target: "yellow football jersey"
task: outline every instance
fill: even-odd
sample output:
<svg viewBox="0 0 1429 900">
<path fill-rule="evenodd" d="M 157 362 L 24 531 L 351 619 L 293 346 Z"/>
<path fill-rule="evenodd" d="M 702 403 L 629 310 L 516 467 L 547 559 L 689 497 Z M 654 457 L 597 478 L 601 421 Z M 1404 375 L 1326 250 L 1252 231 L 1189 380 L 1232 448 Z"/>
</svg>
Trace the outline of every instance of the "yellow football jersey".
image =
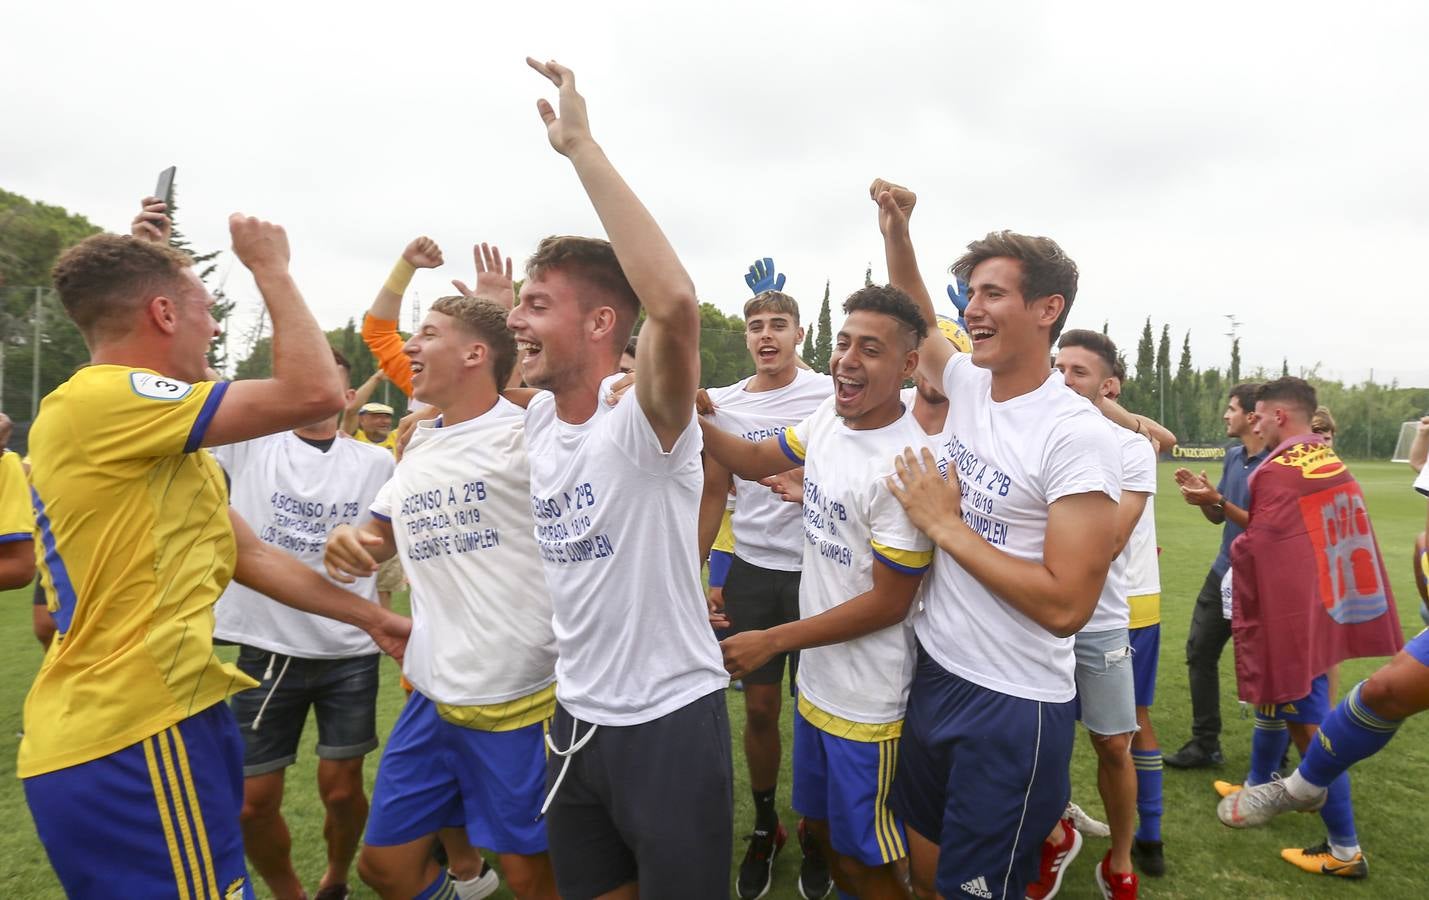
<svg viewBox="0 0 1429 900">
<path fill-rule="evenodd" d="M 397 443 L 397 432 L 395 428 L 389 432 L 387 438 L 380 442 L 376 442 L 369 439 L 361 428 L 358 428 L 353 435 L 359 441 L 383 447 L 390 450 L 395 454 Z"/>
<path fill-rule="evenodd" d="M 735 545 L 732 529 L 732 510 L 726 509 L 723 515 L 720 527 L 711 549 L 729 553 L 734 553 Z"/>
<path fill-rule="evenodd" d="M 144 739 L 257 683 L 213 655 L 213 606 L 233 575 L 235 550 L 222 471 L 210 454 L 196 451 L 228 385 L 222 382 L 189 384 L 143 369 L 100 364 L 82 369 L 43 401 L 29 439 L 35 461 L 31 472 L 40 577 L 59 630 L 26 699 L 18 769 L 23 778 L 94 760 Z"/>
<path fill-rule="evenodd" d="M 23 469 L 20 456 L 12 451 L 5 450 L 0 457 L 0 543 L 22 540 L 33 540 L 34 518 L 27 478 Z"/>
</svg>

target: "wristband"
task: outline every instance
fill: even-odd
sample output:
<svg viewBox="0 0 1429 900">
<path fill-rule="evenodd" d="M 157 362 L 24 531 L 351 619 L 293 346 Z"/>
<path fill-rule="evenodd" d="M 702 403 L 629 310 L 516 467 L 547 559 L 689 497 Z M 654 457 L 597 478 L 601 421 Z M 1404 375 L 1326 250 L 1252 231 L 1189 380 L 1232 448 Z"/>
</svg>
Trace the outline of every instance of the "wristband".
<svg viewBox="0 0 1429 900">
<path fill-rule="evenodd" d="M 415 272 L 415 267 L 404 258 L 399 258 L 385 282 L 384 289 L 399 296 L 404 294 Z"/>
</svg>

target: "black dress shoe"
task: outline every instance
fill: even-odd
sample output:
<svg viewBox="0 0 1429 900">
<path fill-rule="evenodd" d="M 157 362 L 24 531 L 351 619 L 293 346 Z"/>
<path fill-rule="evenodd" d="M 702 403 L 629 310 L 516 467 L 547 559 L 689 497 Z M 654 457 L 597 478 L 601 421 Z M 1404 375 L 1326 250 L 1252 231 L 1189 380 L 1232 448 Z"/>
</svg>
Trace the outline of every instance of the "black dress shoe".
<svg viewBox="0 0 1429 900">
<path fill-rule="evenodd" d="M 1166 766 L 1181 769 L 1191 769 L 1217 767 L 1223 764 L 1223 755 L 1219 748 L 1208 750 L 1193 740 L 1187 743 L 1180 749 L 1163 757 L 1163 761 Z"/>
</svg>

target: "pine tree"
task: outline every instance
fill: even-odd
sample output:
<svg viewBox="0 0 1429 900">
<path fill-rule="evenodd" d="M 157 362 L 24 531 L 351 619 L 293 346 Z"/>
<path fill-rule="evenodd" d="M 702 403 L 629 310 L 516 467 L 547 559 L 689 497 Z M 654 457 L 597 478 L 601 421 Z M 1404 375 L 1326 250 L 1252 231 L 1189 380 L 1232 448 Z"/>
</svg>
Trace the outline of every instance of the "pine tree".
<svg viewBox="0 0 1429 900">
<path fill-rule="evenodd" d="M 1163 325 L 1163 329 L 1158 346 L 1156 358 L 1156 372 L 1159 398 L 1157 415 L 1158 421 L 1165 422 L 1166 410 L 1169 401 L 1174 405 L 1174 400 L 1172 396 L 1173 386 L 1170 382 L 1170 347 L 1169 324 Z"/>
<path fill-rule="evenodd" d="M 821 373 L 828 374 L 832 345 L 832 333 L 829 286 L 826 281 L 826 291 L 822 302 L 818 319 L 819 332 L 814 347 L 813 358 L 806 360 L 813 370 Z"/>
<path fill-rule="evenodd" d="M 1288 361 L 1288 357 L 1283 357 L 1282 366 L 1281 377 L 1289 376 Z"/>
<path fill-rule="evenodd" d="M 802 350 L 800 356 L 808 365 L 813 366 L 813 360 L 815 352 L 815 333 L 816 329 L 814 323 L 810 323 L 807 328 Z M 827 299 L 829 292 L 829 283 L 826 279 L 826 285 L 825 298 Z"/>
<path fill-rule="evenodd" d="M 1192 367 L 1189 331 L 1185 336 L 1175 379 L 1175 393 L 1176 401 L 1173 430 L 1178 435 L 1190 436 L 1199 433 L 1199 419 L 1197 401 L 1199 378 Z"/>
<path fill-rule="evenodd" d="M 871 262 L 866 268 L 865 279 L 865 287 L 869 287 L 873 286 Z"/>
<path fill-rule="evenodd" d="M 1240 383 L 1241 361 L 1239 338 L 1236 336 L 1233 340 L 1230 365 L 1228 375 L 1229 385 L 1234 386 Z"/>
<path fill-rule="evenodd" d="M 170 246 L 189 255 L 201 281 L 209 287 L 215 301 L 211 311 L 212 316 L 222 327 L 235 306 L 235 302 L 227 298 L 221 285 L 215 287 L 209 284 L 217 269 L 217 259 L 223 251 L 217 250 L 201 254 L 193 251 L 189 242 L 180 230 L 177 220 L 178 202 L 178 188 L 175 180 L 168 212 L 171 223 Z M 223 328 L 221 336 L 211 343 L 207 356 L 210 366 L 221 371 L 228 363 L 228 338 L 227 329 Z"/>
</svg>

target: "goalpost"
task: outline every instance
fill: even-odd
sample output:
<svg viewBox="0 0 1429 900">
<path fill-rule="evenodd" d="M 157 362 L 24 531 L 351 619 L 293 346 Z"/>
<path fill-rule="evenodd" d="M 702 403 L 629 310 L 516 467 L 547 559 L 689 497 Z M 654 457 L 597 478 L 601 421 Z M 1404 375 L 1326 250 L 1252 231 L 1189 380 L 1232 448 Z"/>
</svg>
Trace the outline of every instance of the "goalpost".
<svg viewBox="0 0 1429 900">
<path fill-rule="evenodd" d="M 1409 452 L 1419 426 L 1418 421 L 1410 421 L 1402 424 L 1399 436 L 1391 461 L 1399 463 L 1407 463 L 1409 459 Z"/>
</svg>

